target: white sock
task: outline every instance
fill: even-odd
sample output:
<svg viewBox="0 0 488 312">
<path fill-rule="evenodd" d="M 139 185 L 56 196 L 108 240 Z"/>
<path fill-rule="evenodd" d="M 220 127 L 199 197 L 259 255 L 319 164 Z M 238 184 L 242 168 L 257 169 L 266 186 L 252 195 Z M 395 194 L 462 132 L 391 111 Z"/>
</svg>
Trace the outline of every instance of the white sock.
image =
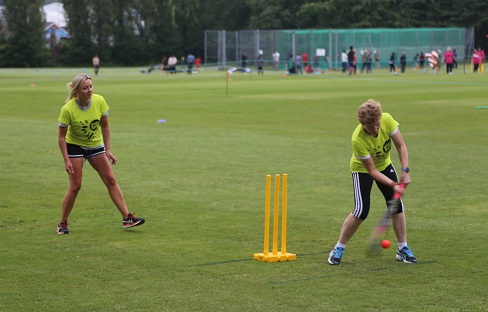
<svg viewBox="0 0 488 312">
<path fill-rule="evenodd" d="M 338 241 L 335 247 L 340 247 L 345 249 L 346 245 L 347 244 L 343 244 Z"/>
<path fill-rule="evenodd" d="M 407 246 L 407 242 L 404 242 L 400 243 L 399 241 L 398 245 L 398 249 L 402 249 L 403 247 Z"/>
</svg>

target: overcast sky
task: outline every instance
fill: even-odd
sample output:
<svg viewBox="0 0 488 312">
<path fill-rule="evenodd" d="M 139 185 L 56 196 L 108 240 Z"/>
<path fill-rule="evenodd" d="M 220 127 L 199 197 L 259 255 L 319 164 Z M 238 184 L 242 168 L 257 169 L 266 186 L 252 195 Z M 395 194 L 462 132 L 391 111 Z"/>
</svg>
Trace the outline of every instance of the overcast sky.
<svg viewBox="0 0 488 312">
<path fill-rule="evenodd" d="M 61 27 L 65 27 L 66 25 L 64 14 L 65 13 L 62 4 L 59 2 L 54 2 L 54 3 L 47 5 L 46 4 L 43 8 L 45 13 L 46 21 L 47 22 L 52 22 L 56 24 Z"/>
</svg>

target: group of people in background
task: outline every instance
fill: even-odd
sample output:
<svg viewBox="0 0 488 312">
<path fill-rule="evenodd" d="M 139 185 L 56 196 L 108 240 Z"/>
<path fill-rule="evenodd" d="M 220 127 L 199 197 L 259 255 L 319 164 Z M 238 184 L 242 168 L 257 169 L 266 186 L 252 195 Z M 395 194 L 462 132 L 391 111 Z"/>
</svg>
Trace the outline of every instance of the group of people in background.
<svg viewBox="0 0 488 312">
<path fill-rule="evenodd" d="M 195 69 L 198 73 L 201 65 L 201 57 L 196 57 L 190 52 L 186 57 L 182 56 L 181 59 L 181 64 L 187 64 L 186 71 L 187 74 L 192 74 Z M 161 73 L 169 72 L 171 74 L 175 74 L 178 72 L 177 68 L 178 60 L 176 56 L 173 53 L 169 58 L 163 57 L 161 63 Z M 179 71 L 181 72 L 184 70 Z"/>
<path fill-rule="evenodd" d="M 169 72 L 171 74 L 175 74 L 178 72 L 183 72 L 184 70 L 177 70 L 178 58 L 173 54 L 168 58 L 163 56 L 160 66 L 154 65 L 150 65 L 147 71 L 142 69 L 141 73 L 150 73 L 155 70 L 159 69 L 163 73 Z M 201 57 L 195 57 L 191 52 L 185 57 L 181 57 L 181 64 L 186 64 L 186 74 L 192 74 L 194 70 L 199 71 L 201 64 Z M 92 65 L 96 76 L 98 75 L 100 68 L 100 58 L 96 53 L 92 59 Z"/>
<path fill-rule="evenodd" d="M 286 56 L 286 70 L 288 74 L 296 74 L 303 75 L 303 73 L 312 73 L 316 72 L 319 65 L 319 57 L 316 55 L 313 60 L 313 64 L 309 61 L 309 57 L 307 53 L 293 55 L 292 53 L 288 52 Z M 264 55 L 261 50 L 256 58 L 255 63 L 258 75 L 264 75 L 264 69 L 266 62 Z M 276 49 L 271 56 L 271 61 L 273 65 L 273 68 L 276 72 L 280 67 L 281 55 Z M 241 69 L 238 71 L 246 72 L 248 64 L 248 57 L 244 52 L 241 56 Z"/>
<path fill-rule="evenodd" d="M 428 64 L 427 67 L 431 67 L 434 74 L 439 74 L 441 66 L 445 64 L 446 74 L 453 75 L 453 69 L 458 67 L 457 55 L 456 50 L 449 47 L 443 55 L 441 50 L 435 51 L 428 53 L 421 52 L 416 54 L 413 58 L 414 70 L 420 70 L 424 73 L 426 73 L 426 60 Z M 351 75 L 356 75 L 358 66 L 357 63 L 356 49 L 350 45 L 349 51 L 343 50 L 341 54 L 342 72 Z M 377 68 L 381 68 L 380 61 L 380 56 L 378 51 L 362 50 L 361 53 L 362 66 L 361 71 L 362 74 L 366 68 L 366 73 L 372 73 L 372 63 L 374 58 Z M 471 72 L 476 73 L 480 73 L 484 72 L 483 65 L 485 61 L 485 54 L 483 50 L 479 48 L 474 50 L 471 56 Z M 393 51 L 388 59 L 389 68 L 389 72 L 395 75 L 399 75 L 399 69 L 397 66 L 397 54 Z M 400 66 L 400 73 L 405 73 L 407 68 L 407 56 L 404 51 L 400 56 L 399 60 Z"/>
<path fill-rule="evenodd" d="M 357 61 L 356 49 L 352 46 L 350 46 L 349 50 L 346 54 L 346 50 L 343 50 L 341 54 L 342 72 L 344 73 L 348 72 L 348 75 L 356 75 L 358 66 Z M 363 50 L 361 53 L 361 57 L 362 63 L 361 72 L 362 74 L 366 68 L 366 73 L 372 73 L 372 63 L 374 58 L 377 68 L 380 68 L 380 60 L 378 51 Z"/>
<path fill-rule="evenodd" d="M 421 52 L 415 54 L 413 58 L 414 70 L 420 70 L 425 74 L 427 71 L 427 67 L 431 67 L 434 74 L 439 74 L 441 66 L 444 64 L 446 69 L 446 74 L 452 75 L 454 70 L 458 67 L 457 55 L 456 50 L 448 47 L 443 55 L 441 49 L 427 53 Z M 290 74 L 296 74 L 303 75 L 303 72 L 310 73 L 314 73 L 318 67 L 318 56 L 315 56 L 313 66 L 309 61 L 309 57 L 307 53 L 293 55 L 292 53 L 287 53 L 286 71 Z M 351 45 L 349 51 L 343 50 L 341 54 L 342 72 L 351 75 L 356 75 L 358 66 L 357 62 L 356 49 Z M 361 50 L 361 56 L 362 64 L 361 75 L 366 68 L 366 73 L 372 73 L 372 64 L 374 59 L 377 68 L 381 68 L 379 51 Z M 484 73 L 485 52 L 480 48 L 474 48 L 471 57 L 470 73 Z M 177 70 L 178 59 L 173 53 L 169 58 L 163 57 L 160 68 L 161 73 L 166 73 L 175 74 L 185 70 Z M 180 64 L 186 64 L 186 73 L 191 75 L 195 69 L 198 73 L 201 65 L 201 57 L 195 57 L 191 52 L 186 58 L 182 56 Z M 393 51 L 389 58 L 389 72 L 398 76 L 398 67 L 396 66 L 397 54 Z M 264 70 L 265 62 L 263 54 L 259 53 L 256 63 L 258 75 L 264 75 Z M 275 50 L 272 54 L 272 60 L 274 71 L 279 70 L 281 54 Z M 400 66 L 400 71 L 402 74 L 406 72 L 407 64 L 407 57 L 404 51 L 399 58 Z M 92 60 L 95 75 L 98 75 L 100 68 L 100 59 L 98 55 L 95 55 Z M 247 56 L 242 53 L 242 68 L 247 68 Z M 147 72 L 149 73 L 158 68 L 152 64 Z"/>
<path fill-rule="evenodd" d="M 371 63 L 372 65 L 373 57 L 371 51 L 365 50 L 364 50 L 362 54 L 362 64 L 361 73 L 363 73 L 364 69 L 366 69 L 366 73 L 372 73 L 372 68 Z"/>
<path fill-rule="evenodd" d="M 319 67 L 319 62 L 317 54 L 314 58 L 313 64 L 311 63 L 309 59 L 309 55 L 306 53 L 298 54 L 294 56 L 289 53 L 290 58 L 289 59 L 289 72 L 293 74 L 293 69 L 296 69 L 294 73 L 299 74 L 303 74 L 303 71 L 308 74 L 312 74 L 316 72 L 317 71 Z M 290 67 L 290 62 L 291 64 L 291 70 Z"/>
<path fill-rule="evenodd" d="M 445 65 L 446 73 L 452 75 L 454 69 L 458 67 L 457 56 L 456 50 L 449 47 L 443 55 L 440 49 L 432 55 L 432 53 L 423 53 L 425 52 L 416 53 L 413 58 L 414 70 L 421 70 L 426 74 L 426 60 L 428 67 L 432 68 L 434 74 L 438 74 L 442 65 Z M 308 56 L 306 53 L 294 55 L 287 53 L 287 69 L 290 74 L 303 74 L 303 70 L 308 73 L 313 73 L 314 69 L 308 60 Z M 358 68 L 358 61 L 355 48 L 350 46 L 349 51 L 343 50 L 341 54 L 342 72 L 351 75 L 356 75 Z M 361 72 L 372 73 L 373 66 L 373 60 L 377 68 L 381 68 L 380 61 L 380 55 L 378 50 L 361 50 L 361 59 L 362 63 Z M 388 61 L 390 73 L 397 75 L 406 72 L 408 63 L 407 54 L 403 51 L 398 60 L 401 67 L 397 68 L 397 54 L 392 52 Z M 483 72 L 483 66 L 485 58 L 485 52 L 481 49 L 475 49 L 472 56 L 471 73 Z M 276 50 L 272 56 L 275 71 L 278 69 L 280 62 L 280 55 Z M 262 72 L 262 68 L 264 61 L 261 54 L 257 61 L 258 67 L 258 73 Z"/>
</svg>

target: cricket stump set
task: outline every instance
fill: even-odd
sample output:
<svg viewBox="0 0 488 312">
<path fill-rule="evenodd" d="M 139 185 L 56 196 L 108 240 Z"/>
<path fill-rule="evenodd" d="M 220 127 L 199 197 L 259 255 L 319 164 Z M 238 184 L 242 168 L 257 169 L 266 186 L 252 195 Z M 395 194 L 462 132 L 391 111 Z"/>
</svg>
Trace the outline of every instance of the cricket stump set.
<svg viewBox="0 0 488 312">
<path fill-rule="evenodd" d="M 269 250 L 270 215 L 271 205 L 271 175 L 266 175 L 265 200 L 265 210 L 264 233 L 264 246 L 263 253 L 257 253 L 253 255 L 254 260 L 266 262 L 279 262 L 296 260 L 296 254 L 287 253 L 286 248 L 287 216 L 287 199 L 288 191 L 287 187 L 288 175 L 283 173 L 283 180 L 281 202 L 281 250 L 278 251 L 279 218 L 280 190 L 281 174 L 275 174 L 275 181 L 273 209 L 273 225 L 272 248 L 271 253 Z"/>
</svg>

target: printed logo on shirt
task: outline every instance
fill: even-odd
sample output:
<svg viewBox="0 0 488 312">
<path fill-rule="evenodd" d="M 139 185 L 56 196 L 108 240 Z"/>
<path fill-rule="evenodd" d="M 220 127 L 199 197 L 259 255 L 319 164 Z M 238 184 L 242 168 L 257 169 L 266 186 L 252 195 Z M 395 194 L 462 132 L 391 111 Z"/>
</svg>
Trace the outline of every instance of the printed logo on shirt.
<svg viewBox="0 0 488 312">
<path fill-rule="evenodd" d="M 100 120 L 94 120 L 89 123 L 86 119 L 84 122 L 82 121 L 79 122 L 82 124 L 82 130 L 86 137 L 91 140 L 99 129 Z"/>
<path fill-rule="evenodd" d="M 390 139 L 386 141 L 383 146 L 383 150 L 386 154 L 387 153 L 390 151 L 391 147 L 391 139 Z"/>
</svg>

